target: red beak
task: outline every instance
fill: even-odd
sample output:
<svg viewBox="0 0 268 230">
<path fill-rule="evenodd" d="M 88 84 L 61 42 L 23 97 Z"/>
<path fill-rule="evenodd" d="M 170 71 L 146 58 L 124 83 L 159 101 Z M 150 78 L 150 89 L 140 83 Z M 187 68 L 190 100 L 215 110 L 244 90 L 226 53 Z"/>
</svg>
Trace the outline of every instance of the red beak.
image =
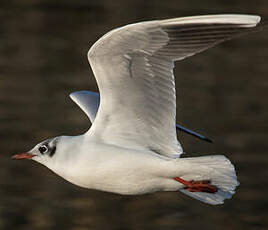
<svg viewBox="0 0 268 230">
<path fill-rule="evenodd" d="M 19 160 L 24 159 L 30 159 L 35 156 L 35 155 L 28 153 L 22 153 L 14 155 L 10 158 L 13 159 Z"/>
</svg>

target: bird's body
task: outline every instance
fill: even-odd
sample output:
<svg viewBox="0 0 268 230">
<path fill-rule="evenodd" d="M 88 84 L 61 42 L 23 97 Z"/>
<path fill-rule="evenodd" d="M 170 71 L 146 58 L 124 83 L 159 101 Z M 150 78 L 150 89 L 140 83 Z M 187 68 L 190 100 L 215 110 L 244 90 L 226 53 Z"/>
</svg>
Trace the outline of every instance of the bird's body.
<svg viewBox="0 0 268 230">
<path fill-rule="evenodd" d="M 138 150 L 109 145 L 102 143 L 87 140 L 87 144 L 76 150 L 80 153 L 78 154 L 69 151 L 69 161 L 66 161 L 66 154 L 58 157 L 64 157 L 65 164 L 55 164 L 55 162 L 63 162 L 55 157 L 56 160 L 51 162 L 50 168 L 65 179 L 81 187 L 90 188 L 104 191 L 108 191 L 121 194 L 141 194 L 154 191 L 167 190 L 179 190 L 177 189 L 183 186 L 172 179 L 179 170 L 176 160 L 160 156 L 152 151 Z M 82 141 L 86 137 L 79 136 L 78 142 Z M 77 142 L 76 138 L 75 145 Z"/>
<path fill-rule="evenodd" d="M 147 150 L 138 150 L 129 148 L 110 145 L 98 141 L 85 135 L 75 136 L 62 136 L 58 141 L 57 147 L 62 149 L 63 154 L 57 154 L 52 158 L 42 157 L 33 157 L 33 159 L 44 165 L 68 181 L 82 187 L 122 194 L 126 194 L 130 195 L 141 194 L 157 191 L 176 191 L 183 188 L 183 184 L 177 182 L 172 178 L 177 177 L 182 177 L 185 179 L 206 180 L 211 178 L 213 170 L 207 157 L 195 158 L 173 158 L 160 155 L 153 151 Z M 212 162 L 219 157 L 223 163 L 221 167 L 227 166 L 231 171 L 233 168 L 230 164 L 229 160 L 222 156 L 211 156 Z M 209 165 L 202 165 L 207 174 L 199 175 L 195 172 L 200 170 L 199 161 L 204 161 Z M 75 149 L 74 152 L 69 150 Z"/>
<path fill-rule="evenodd" d="M 173 73 L 174 61 L 183 59 L 205 50 L 217 44 L 240 34 L 250 31 L 260 21 L 260 17 L 249 15 L 208 15 L 138 23 L 113 30 L 105 35 L 91 47 L 88 53 L 89 60 L 100 90 L 100 97 L 95 93 L 84 91 L 72 93 L 71 97 L 87 115 L 93 124 L 87 133 L 74 137 L 63 136 L 41 142 L 29 152 L 14 156 L 15 159 L 21 159 L 30 158 L 46 166 L 59 175 L 72 183 L 82 187 L 123 194 L 141 194 L 159 191 L 179 191 L 209 204 L 219 204 L 232 197 L 238 184 L 234 167 L 225 156 L 220 155 L 186 158 L 179 158 L 183 151 L 176 135 L 176 102 L 175 83 Z"/>
</svg>

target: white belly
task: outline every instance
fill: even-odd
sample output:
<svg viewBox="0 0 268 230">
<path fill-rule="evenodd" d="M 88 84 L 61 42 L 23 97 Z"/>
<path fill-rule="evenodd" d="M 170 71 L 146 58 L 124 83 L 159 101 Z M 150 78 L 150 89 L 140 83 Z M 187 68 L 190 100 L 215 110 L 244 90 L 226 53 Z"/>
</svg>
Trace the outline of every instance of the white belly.
<svg viewBox="0 0 268 230">
<path fill-rule="evenodd" d="M 66 167 L 69 171 L 54 171 L 65 179 L 72 183 L 81 187 L 105 191 L 122 194 L 140 194 L 158 191 L 174 191 L 182 188 L 181 184 L 173 180 L 171 176 L 169 176 L 169 171 L 171 171 L 172 160 L 166 160 L 150 152 L 135 151 L 123 149 L 115 148 L 111 154 L 111 148 L 109 148 L 109 152 L 105 152 L 102 147 L 102 153 L 96 153 L 96 148 L 94 154 L 90 157 L 82 154 L 78 157 L 75 162 L 72 162 L 72 167 Z"/>
</svg>

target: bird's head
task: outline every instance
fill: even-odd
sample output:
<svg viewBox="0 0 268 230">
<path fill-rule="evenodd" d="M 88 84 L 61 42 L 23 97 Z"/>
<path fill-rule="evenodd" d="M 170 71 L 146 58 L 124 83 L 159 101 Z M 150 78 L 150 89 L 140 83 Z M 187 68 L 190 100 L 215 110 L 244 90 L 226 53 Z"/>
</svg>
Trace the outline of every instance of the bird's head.
<svg viewBox="0 0 268 230">
<path fill-rule="evenodd" d="M 23 159 L 31 159 L 44 164 L 46 162 L 51 160 L 56 153 L 58 148 L 58 144 L 61 138 L 62 137 L 57 137 L 49 139 L 48 139 L 38 144 L 32 149 L 30 151 L 17 154 L 13 156 L 12 155 L 12 159 L 20 160 Z"/>
</svg>

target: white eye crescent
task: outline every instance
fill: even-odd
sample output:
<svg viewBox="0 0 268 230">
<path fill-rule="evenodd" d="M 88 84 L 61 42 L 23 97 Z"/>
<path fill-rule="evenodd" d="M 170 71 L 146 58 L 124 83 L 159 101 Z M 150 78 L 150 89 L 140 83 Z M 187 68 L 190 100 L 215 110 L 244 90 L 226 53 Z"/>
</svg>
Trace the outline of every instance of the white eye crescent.
<svg viewBox="0 0 268 230">
<path fill-rule="evenodd" d="M 48 151 L 48 147 L 44 145 L 43 145 L 38 148 L 38 149 L 41 154 L 47 153 Z"/>
</svg>

